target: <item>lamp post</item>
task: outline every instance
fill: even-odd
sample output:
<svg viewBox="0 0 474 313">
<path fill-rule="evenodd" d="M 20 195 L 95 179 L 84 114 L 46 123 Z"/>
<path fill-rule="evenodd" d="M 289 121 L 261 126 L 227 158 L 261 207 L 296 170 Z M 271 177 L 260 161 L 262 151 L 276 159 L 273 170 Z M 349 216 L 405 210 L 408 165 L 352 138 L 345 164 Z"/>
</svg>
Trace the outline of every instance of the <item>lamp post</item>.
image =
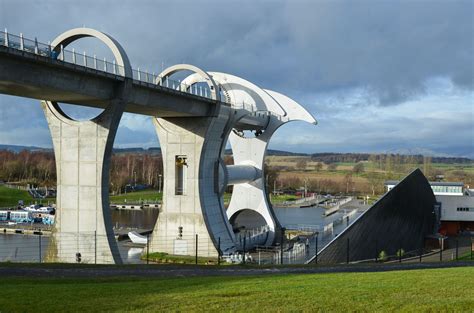
<svg viewBox="0 0 474 313">
<path fill-rule="evenodd" d="M 160 194 L 162 192 L 161 187 L 162 174 L 157 175 L 159 176 L 158 186 L 158 190 Z"/>
</svg>

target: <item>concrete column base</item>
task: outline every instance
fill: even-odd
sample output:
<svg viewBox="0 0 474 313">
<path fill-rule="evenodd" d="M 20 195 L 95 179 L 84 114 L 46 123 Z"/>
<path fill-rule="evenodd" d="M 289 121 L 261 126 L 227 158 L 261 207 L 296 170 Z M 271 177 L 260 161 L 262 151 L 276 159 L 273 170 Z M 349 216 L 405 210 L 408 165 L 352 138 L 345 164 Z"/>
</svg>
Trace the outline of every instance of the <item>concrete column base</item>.
<svg viewBox="0 0 474 313">
<path fill-rule="evenodd" d="M 56 162 L 57 178 L 57 186 L 56 217 L 49 250 L 47 254 L 47 261 L 54 262 L 77 262 L 78 252 L 82 263 L 122 263 L 113 229 L 109 204 L 109 168 L 115 134 L 126 102 L 119 100 L 114 100 L 104 112 L 91 121 L 76 121 L 71 119 L 64 114 L 57 104 L 43 100 L 41 104 L 47 120 L 53 141 Z"/>
<path fill-rule="evenodd" d="M 230 251 L 235 248 L 233 233 L 226 216 L 222 198 L 217 187 L 218 181 L 218 167 L 226 138 L 225 133 L 230 114 L 230 110 L 219 113 L 217 117 L 191 118 L 159 118 L 154 120 L 162 151 L 164 172 L 163 202 L 153 234 L 149 251 L 158 252 L 164 252 L 177 255 L 195 255 L 196 251 L 195 235 L 198 234 L 198 255 L 206 257 L 218 257 L 218 243 L 220 237 L 220 248 L 222 252 Z M 177 165 L 178 158 L 185 160 L 184 184 L 178 184 L 179 176 Z"/>
</svg>

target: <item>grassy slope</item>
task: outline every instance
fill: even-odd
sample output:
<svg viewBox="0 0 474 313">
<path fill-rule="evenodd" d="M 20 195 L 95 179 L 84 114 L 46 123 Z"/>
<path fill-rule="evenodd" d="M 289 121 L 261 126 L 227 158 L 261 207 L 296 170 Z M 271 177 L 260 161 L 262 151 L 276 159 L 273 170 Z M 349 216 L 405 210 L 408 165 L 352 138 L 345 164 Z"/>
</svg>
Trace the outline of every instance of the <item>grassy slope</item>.
<svg viewBox="0 0 474 313">
<path fill-rule="evenodd" d="M 259 277 L 221 277 L 133 278 L 129 277 L 117 278 L 78 279 L 60 278 L 2 278 L 3 287 L 0 308 L 6 312 L 20 311 L 25 312 L 57 312 L 78 311 L 85 312 L 120 311 L 154 312 L 163 311 L 245 311 L 249 312 L 284 311 L 362 311 L 366 312 L 381 311 L 409 311 L 413 312 L 434 311 L 447 311 L 470 312 L 474 306 L 474 288 L 467 288 L 466 277 L 474 277 L 474 267 L 445 269 L 401 271 L 374 273 L 351 273 L 296 275 L 279 275 Z M 25 299 L 18 295 L 34 295 Z"/>
<path fill-rule="evenodd" d="M 110 203 L 116 204 L 131 203 L 137 203 L 141 201 L 156 202 L 154 201 L 161 200 L 162 198 L 162 194 L 155 190 L 144 190 L 142 191 L 130 192 L 126 194 L 117 195 L 113 196 L 110 196 Z"/>
<path fill-rule="evenodd" d="M 30 194 L 26 191 L 8 188 L 4 186 L 0 186 L 0 207 L 12 207 L 17 205 L 19 200 L 23 200 L 25 204 L 30 204 L 35 202 L 42 203 L 48 203 L 48 201 L 54 201 L 54 199 L 33 199 Z"/>
</svg>

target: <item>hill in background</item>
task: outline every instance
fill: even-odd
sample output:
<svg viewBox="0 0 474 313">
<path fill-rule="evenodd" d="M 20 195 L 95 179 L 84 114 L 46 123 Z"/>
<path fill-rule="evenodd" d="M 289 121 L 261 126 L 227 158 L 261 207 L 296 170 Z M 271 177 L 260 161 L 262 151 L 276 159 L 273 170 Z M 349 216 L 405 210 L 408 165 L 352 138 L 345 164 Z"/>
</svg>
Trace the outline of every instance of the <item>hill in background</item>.
<svg viewBox="0 0 474 313">
<path fill-rule="evenodd" d="M 474 160 L 463 157 L 456 157 L 443 155 L 435 156 L 422 154 L 420 150 L 406 151 L 406 153 L 397 153 L 393 152 L 381 153 L 340 153 L 326 152 L 309 154 L 311 153 L 297 153 L 279 150 L 267 149 L 267 156 L 293 156 L 310 157 L 314 161 L 326 163 L 326 164 L 342 162 L 353 162 L 368 161 L 371 155 L 377 155 L 384 154 L 404 156 L 411 156 L 417 159 L 423 159 L 424 156 L 430 156 L 433 163 L 443 163 L 452 164 L 456 163 L 463 164 L 468 164 L 474 162 Z M 154 155 L 161 154 L 161 147 L 151 147 L 147 149 L 138 147 L 133 147 L 131 148 L 114 148 L 114 154 L 150 154 Z M 6 145 L 0 144 L 0 150 L 9 150 L 17 153 L 24 150 L 31 151 L 53 152 L 52 148 L 44 148 L 32 146 Z M 232 155 L 232 150 L 227 148 L 224 153 L 227 155 Z"/>
</svg>

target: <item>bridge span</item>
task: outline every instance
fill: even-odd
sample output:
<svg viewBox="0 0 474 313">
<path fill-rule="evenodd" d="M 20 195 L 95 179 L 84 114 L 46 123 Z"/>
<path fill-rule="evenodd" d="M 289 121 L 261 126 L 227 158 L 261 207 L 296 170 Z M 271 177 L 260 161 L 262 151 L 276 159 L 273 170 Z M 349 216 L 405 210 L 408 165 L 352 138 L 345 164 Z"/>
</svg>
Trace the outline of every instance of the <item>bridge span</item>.
<svg viewBox="0 0 474 313">
<path fill-rule="evenodd" d="M 277 92 L 261 88 L 241 77 L 219 72 L 207 72 L 190 64 L 178 64 L 165 69 L 157 75 L 133 69 L 123 47 L 110 35 L 88 28 L 76 28 L 62 33 L 48 45 L 6 32 L 0 33 L 0 93 L 40 100 L 52 137 L 57 169 L 57 213 L 49 256 L 52 261 L 75 262 L 77 253 L 81 253 L 83 262 L 118 263 L 122 261 L 114 236 L 109 207 L 109 167 L 115 135 L 123 112 L 152 115 L 162 151 L 164 172 L 163 204 L 153 233 L 150 250 L 178 254 L 194 254 L 197 243 L 187 239 L 199 235 L 200 241 L 207 243 L 198 249 L 201 256 L 215 256 L 241 249 L 241 234 L 235 233 L 230 221 L 242 210 L 253 210 L 265 220 L 265 230 L 254 235 L 257 244 L 272 245 L 280 234 L 280 225 L 273 211 L 265 189 L 264 159 L 269 140 L 275 131 L 286 122 L 297 120 L 316 124 L 314 117 L 295 101 Z M 68 45 L 84 37 L 94 37 L 103 42 L 112 52 L 115 58 L 111 62 L 66 49 Z M 75 121 L 62 111 L 59 102 L 104 109 L 100 115 L 88 121 Z M 234 165 L 228 166 L 222 161 L 227 142 L 233 149 Z M 229 208 L 224 208 L 222 195 L 227 185 L 234 185 Z M 96 243 L 99 251 L 91 252 L 92 235 L 104 241 Z M 173 80 L 175 73 L 191 73 L 180 81 Z"/>
</svg>

